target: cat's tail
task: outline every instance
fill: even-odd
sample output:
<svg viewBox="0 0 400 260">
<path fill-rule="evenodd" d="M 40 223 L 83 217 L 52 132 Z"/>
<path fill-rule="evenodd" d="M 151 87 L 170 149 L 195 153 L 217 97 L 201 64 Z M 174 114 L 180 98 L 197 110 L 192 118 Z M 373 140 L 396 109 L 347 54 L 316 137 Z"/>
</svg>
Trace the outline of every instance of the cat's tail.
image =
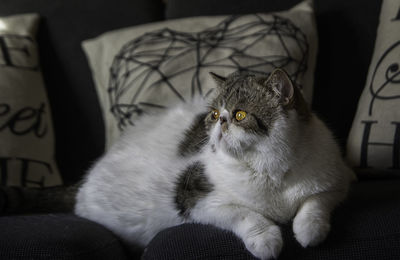
<svg viewBox="0 0 400 260">
<path fill-rule="evenodd" d="M 7 187 L 5 186 L 0 186 L 0 215 L 28 214 L 47 213 L 72 213 L 74 208 L 76 194 L 80 183 L 69 186 L 60 186 L 44 188 Z"/>
</svg>

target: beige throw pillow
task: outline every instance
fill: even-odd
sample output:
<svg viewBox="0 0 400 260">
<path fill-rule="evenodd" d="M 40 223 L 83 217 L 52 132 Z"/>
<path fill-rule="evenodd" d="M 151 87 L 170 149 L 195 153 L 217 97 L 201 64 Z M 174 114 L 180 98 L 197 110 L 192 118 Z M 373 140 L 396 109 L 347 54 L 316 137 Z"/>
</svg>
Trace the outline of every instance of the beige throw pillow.
<svg viewBox="0 0 400 260">
<path fill-rule="evenodd" d="M 349 137 L 347 147 L 347 156 L 352 165 L 363 170 L 370 169 L 375 170 L 380 169 L 375 173 L 382 172 L 386 172 L 399 173 L 400 169 L 400 54 L 400 1 L 396 0 L 384 0 L 382 6 L 374 53 L 373 55 L 365 88 L 359 101 L 358 108 Z"/>
<path fill-rule="evenodd" d="M 39 64 L 37 44 L 35 38 L 38 22 L 38 15 L 28 14 L 0 18 L 0 185 L 38 187 L 61 185 L 61 179 L 54 158 L 54 137 L 52 125 L 50 108 L 44 86 Z"/>
</svg>

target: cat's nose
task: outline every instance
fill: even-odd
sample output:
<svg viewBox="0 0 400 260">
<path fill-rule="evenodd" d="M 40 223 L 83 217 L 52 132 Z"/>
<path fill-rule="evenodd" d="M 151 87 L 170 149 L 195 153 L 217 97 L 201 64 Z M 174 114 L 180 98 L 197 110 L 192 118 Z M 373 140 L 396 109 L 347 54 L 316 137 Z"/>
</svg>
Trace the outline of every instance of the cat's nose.
<svg viewBox="0 0 400 260">
<path fill-rule="evenodd" d="M 221 115 L 223 116 L 220 116 L 220 123 L 221 125 L 226 122 L 227 122 L 227 117 L 225 115 Z"/>
</svg>

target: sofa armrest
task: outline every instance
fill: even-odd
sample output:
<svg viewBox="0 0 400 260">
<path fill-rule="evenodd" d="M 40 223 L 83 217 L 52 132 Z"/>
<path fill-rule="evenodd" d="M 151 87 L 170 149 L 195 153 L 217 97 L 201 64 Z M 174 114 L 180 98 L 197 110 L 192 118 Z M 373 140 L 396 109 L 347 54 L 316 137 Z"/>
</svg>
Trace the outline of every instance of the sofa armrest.
<svg viewBox="0 0 400 260">
<path fill-rule="evenodd" d="M 0 217 L 0 228 L 1 232 L 0 241 L 0 259 L 85 259 L 128 259 L 128 252 L 114 235 L 102 226 L 98 224 L 71 214 L 51 214 L 47 215 L 15 216 Z"/>
</svg>

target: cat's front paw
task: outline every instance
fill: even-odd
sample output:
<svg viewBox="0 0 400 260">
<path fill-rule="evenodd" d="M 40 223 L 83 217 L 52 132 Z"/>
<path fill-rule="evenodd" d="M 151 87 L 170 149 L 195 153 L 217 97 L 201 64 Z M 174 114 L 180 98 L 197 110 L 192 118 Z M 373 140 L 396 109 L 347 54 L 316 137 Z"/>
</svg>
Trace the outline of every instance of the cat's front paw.
<svg viewBox="0 0 400 260">
<path fill-rule="evenodd" d="M 281 232 L 278 226 L 272 225 L 260 230 L 258 229 L 251 230 L 248 235 L 243 239 L 246 247 L 254 256 L 260 259 L 264 260 L 273 258 L 277 258 L 282 248 L 283 243 L 282 238 Z"/>
<path fill-rule="evenodd" d="M 317 215 L 311 214 L 298 214 L 295 218 L 293 222 L 293 231 L 295 235 L 297 241 L 304 247 L 315 246 L 319 244 L 324 241 L 328 234 L 330 230 L 330 225 L 329 221 L 325 218 Z"/>
</svg>

